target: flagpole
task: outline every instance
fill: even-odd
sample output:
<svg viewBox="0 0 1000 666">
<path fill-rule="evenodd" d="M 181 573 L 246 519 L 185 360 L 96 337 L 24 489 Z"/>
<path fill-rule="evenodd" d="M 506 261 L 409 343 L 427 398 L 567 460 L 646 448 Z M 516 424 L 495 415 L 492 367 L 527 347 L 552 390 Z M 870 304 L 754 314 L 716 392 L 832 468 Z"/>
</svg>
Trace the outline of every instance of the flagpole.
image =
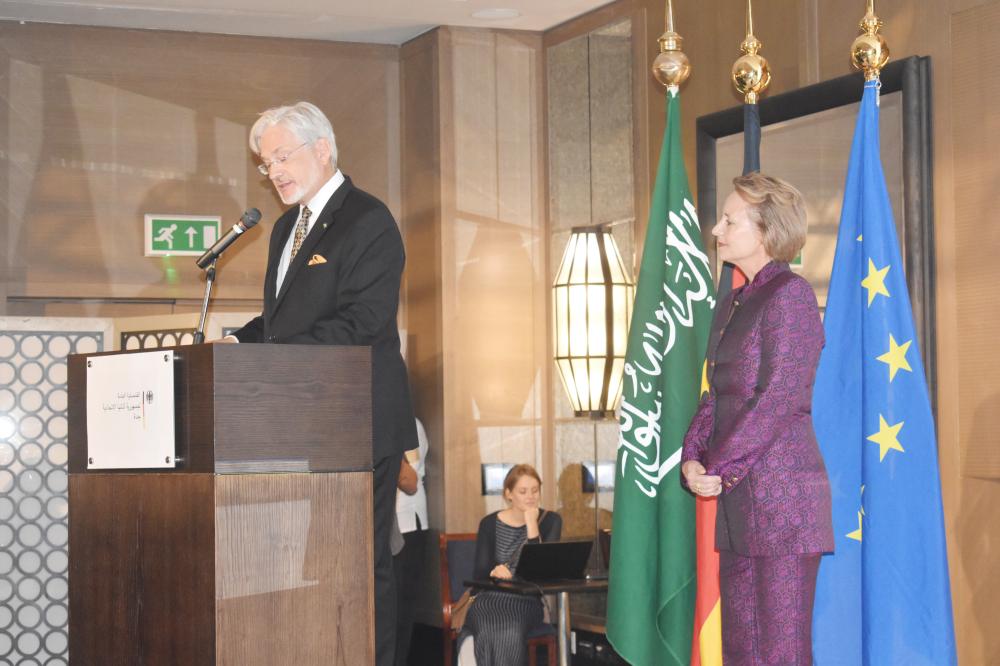
<svg viewBox="0 0 1000 666">
<path fill-rule="evenodd" d="M 677 94 L 681 85 L 690 77 L 691 68 L 689 60 L 682 50 L 683 39 L 674 29 L 672 6 L 672 0 L 667 0 L 665 16 L 665 31 L 658 40 L 660 52 L 655 59 L 652 68 L 653 76 L 673 95 Z"/>
<path fill-rule="evenodd" d="M 714 666 L 721 663 L 721 636 L 720 625 L 715 621 L 719 616 L 720 602 L 718 578 L 718 557 L 714 550 L 714 536 L 715 510 L 714 499 L 703 502 L 701 498 L 696 498 L 694 522 L 695 544 L 694 550 L 695 560 L 694 564 L 697 581 L 695 585 L 693 621 L 691 628 L 690 666 Z M 665 20 L 667 29 L 659 41 L 661 51 L 653 66 L 654 75 L 667 89 L 672 98 L 678 95 L 679 87 L 690 75 L 690 66 L 686 57 L 681 50 L 681 37 L 674 30 L 672 0 L 667 0 Z M 763 63 L 762 74 L 758 73 L 757 89 L 762 91 L 767 85 L 769 78 L 766 61 L 754 53 L 752 64 L 757 72 L 762 71 L 759 63 Z M 752 18 L 748 15 L 748 35 L 752 35 Z"/>
<path fill-rule="evenodd" d="M 759 52 L 762 48 L 762 44 L 753 33 L 752 4 L 751 0 L 747 0 L 746 27 L 746 36 L 740 46 L 742 54 L 734 63 L 731 74 L 732 80 L 739 93 L 744 96 L 745 104 L 757 104 L 759 98 L 768 86 L 771 79 L 768 62 Z"/>
<path fill-rule="evenodd" d="M 874 13 L 874 0 L 867 0 L 867 10 L 865 15 L 859 23 L 859 35 L 851 45 L 851 60 L 854 67 L 864 72 L 866 81 L 878 80 L 882 69 L 890 58 L 890 51 L 884 38 L 879 32 L 883 25 L 883 21 Z"/>
<path fill-rule="evenodd" d="M 694 498 L 680 483 L 680 456 L 684 435 L 698 405 L 699 385 L 714 303 L 711 272 L 685 169 L 681 137 L 680 88 L 691 73 L 690 62 L 681 49 L 682 39 L 675 29 L 672 2 L 665 0 L 665 31 L 658 41 L 660 48 L 652 67 L 653 76 L 665 87 L 665 125 L 642 252 L 625 359 L 619 427 L 606 626 L 608 641 L 627 663 L 663 666 L 690 666 L 696 588 Z M 674 311 L 664 312 L 662 305 L 665 292 L 688 303 L 683 323 Z M 658 446 L 650 446 L 648 432 L 656 432 Z"/>
<path fill-rule="evenodd" d="M 721 616 L 721 598 L 719 580 L 719 559 L 714 547 L 714 536 L 717 511 L 717 498 L 696 498 L 697 582 L 696 623 L 692 649 L 692 666 L 714 666 L 722 663 Z M 760 170 L 760 126 L 758 102 L 771 80 L 768 62 L 760 53 L 763 44 L 755 37 L 751 0 L 747 0 L 745 21 L 746 35 L 740 46 L 741 54 L 734 63 L 731 74 L 734 85 L 744 99 L 744 156 L 743 173 Z M 731 264 L 724 263 L 720 275 L 717 293 L 717 302 L 721 301 L 731 290 L 745 282 L 745 276 L 737 272 Z M 708 391 L 706 375 L 702 389 Z"/>
<path fill-rule="evenodd" d="M 744 158 L 743 173 L 760 170 L 759 146 L 760 142 L 760 127 L 758 102 L 770 84 L 771 76 L 768 61 L 759 53 L 764 46 L 754 33 L 752 6 L 752 0 L 747 0 L 745 22 L 746 34 L 740 45 L 741 54 L 734 63 L 731 72 L 731 79 L 737 91 L 744 99 Z M 731 289 L 743 283 L 743 275 L 735 274 L 732 266 L 726 262 L 721 269 L 717 298 L 721 300 Z"/>
<path fill-rule="evenodd" d="M 813 655 L 816 663 L 896 663 L 905 653 L 907 662 L 954 666 L 957 662 L 946 537 L 940 488 L 940 474 L 935 427 L 891 204 L 880 156 L 878 94 L 880 73 L 890 56 L 872 0 L 868 0 L 851 53 L 852 64 L 864 73 L 863 95 L 858 113 L 848 167 L 824 320 L 826 342 L 816 373 L 812 412 L 815 433 L 831 482 L 835 552 L 822 558 L 818 573 L 813 616 Z"/>
</svg>

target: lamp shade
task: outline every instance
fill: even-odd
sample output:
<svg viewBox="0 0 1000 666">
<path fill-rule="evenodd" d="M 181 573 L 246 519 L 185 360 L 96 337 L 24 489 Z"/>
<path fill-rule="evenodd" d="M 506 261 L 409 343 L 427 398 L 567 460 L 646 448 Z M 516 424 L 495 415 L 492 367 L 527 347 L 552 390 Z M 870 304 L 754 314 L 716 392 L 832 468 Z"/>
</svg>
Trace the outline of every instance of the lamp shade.
<svg viewBox="0 0 1000 666">
<path fill-rule="evenodd" d="M 634 294 L 634 288 L 614 239 L 607 227 L 594 226 L 573 228 L 553 286 L 554 338 L 554 357 L 562 381 L 576 415 L 609 415 L 613 413 L 622 392 L 622 374 Z"/>
</svg>

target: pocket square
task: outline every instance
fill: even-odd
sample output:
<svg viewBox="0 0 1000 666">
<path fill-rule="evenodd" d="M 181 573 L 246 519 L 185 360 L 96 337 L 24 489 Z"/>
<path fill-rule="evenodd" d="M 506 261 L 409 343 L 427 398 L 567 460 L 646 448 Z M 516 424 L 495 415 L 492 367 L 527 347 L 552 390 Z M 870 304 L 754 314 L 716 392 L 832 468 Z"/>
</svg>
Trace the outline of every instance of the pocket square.
<svg viewBox="0 0 1000 666">
<path fill-rule="evenodd" d="M 314 254 L 310 259 L 307 264 L 307 266 L 311 266 L 328 263 L 327 261 L 323 256 L 318 254 Z"/>
</svg>

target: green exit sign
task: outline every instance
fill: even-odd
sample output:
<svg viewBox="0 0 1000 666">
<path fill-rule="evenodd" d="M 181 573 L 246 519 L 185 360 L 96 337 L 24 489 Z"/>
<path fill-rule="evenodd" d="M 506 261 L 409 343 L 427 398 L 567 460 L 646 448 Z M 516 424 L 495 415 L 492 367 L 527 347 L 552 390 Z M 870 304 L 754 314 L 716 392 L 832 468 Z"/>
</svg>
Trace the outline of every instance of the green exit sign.
<svg viewBox="0 0 1000 666">
<path fill-rule="evenodd" d="M 156 214 L 146 214 L 145 219 L 145 241 L 144 252 L 145 256 L 159 256 L 182 255 L 199 256 L 212 246 L 218 239 L 220 234 L 221 218 L 217 216 L 199 216 Z"/>
</svg>

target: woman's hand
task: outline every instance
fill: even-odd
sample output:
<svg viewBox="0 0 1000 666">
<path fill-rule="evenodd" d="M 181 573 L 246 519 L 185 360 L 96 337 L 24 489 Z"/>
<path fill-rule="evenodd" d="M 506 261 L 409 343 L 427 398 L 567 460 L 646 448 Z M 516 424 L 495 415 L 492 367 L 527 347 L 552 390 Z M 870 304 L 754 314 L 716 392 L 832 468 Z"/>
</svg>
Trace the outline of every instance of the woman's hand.
<svg viewBox="0 0 1000 666">
<path fill-rule="evenodd" d="M 536 539 L 540 537 L 539 523 L 540 513 L 540 508 L 537 506 L 526 508 L 523 514 L 526 527 L 527 535 L 527 539 Z"/>
<path fill-rule="evenodd" d="M 539 521 L 540 513 L 540 508 L 536 506 L 526 509 L 524 512 L 524 519 L 526 524 L 530 526 L 533 525 L 537 526 Z"/>
<path fill-rule="evenodd" d="M 490 573 L 490 577 L 498 579 L 508 580 L 512 578 L 512 574 L 508 567 L 504 563 L 496 566 L 492 569 Z"/>
<path fill-rule="evenodd" d="M 690 490 L 697 495 L 704 497 L 712 497 L 721 494 L 722 488 L 721 476 L 715 475 L 707 475 L 705 467 L 698 461 L 694 460 L 689 460 L 683 464 L 681 470 L 684 477 Z"/>
</svg>

